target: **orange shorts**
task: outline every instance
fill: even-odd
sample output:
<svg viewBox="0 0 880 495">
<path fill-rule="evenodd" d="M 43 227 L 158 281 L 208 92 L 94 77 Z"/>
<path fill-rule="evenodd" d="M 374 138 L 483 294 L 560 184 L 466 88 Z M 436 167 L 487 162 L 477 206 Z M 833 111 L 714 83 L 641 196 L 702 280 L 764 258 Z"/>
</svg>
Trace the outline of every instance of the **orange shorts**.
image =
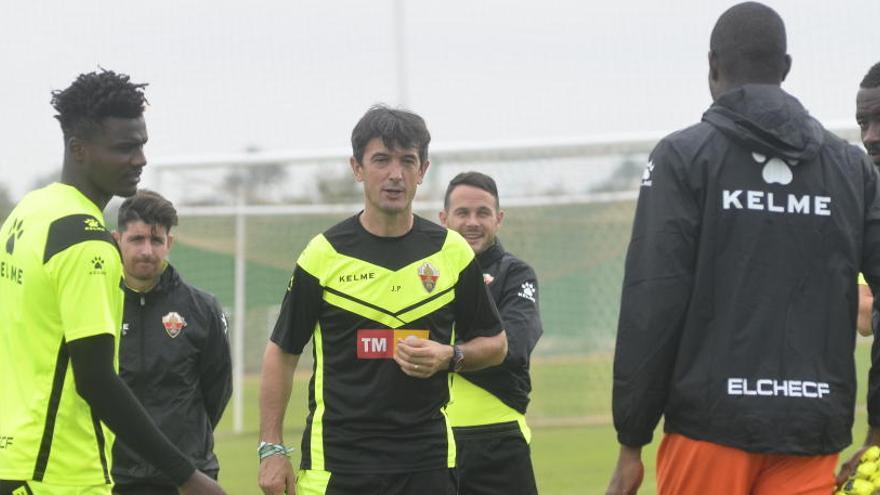
<svg viewBox="0 0 880 495">
<path fill-rule="evenodd" d="M 779 495 L 830 495 L 835 487 L 835 472 L 838 455 L 804 456 L 769 454 L 757 454 L 709 442 L 694 440 L 678 434 L 665 434 L 657 453 L 657 477 L 658 495 Z"/>
</svg>

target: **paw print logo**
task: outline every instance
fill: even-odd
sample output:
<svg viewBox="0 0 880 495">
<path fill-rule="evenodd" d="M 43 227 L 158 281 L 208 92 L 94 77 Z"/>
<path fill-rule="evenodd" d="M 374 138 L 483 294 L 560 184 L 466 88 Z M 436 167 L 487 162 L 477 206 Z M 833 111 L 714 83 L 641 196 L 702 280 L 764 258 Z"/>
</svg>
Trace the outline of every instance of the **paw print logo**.
<svg viewBox="0 0 880 495">
<path fill-rule="evenodd" d="M 102 275 L 106 273 L 104 270 L 105 263 L 104 259 L 100 256 L 95 256 L 90 262 L 93 269 L 89 274 L 102 274 Z"/>
<path fill-rule="evenodd" d="M 652 184 L 652 176 L 655 166 L 651 160 L 646 165 L 641 178 L 641 186 L 650 187 Z"/>
<path fill-rule="evenodd" d="M 12 224 L 8 232 L 8 235 L 5 247 L 7 253 L 11 255 L 14 251 L 15 247 L 15 243 L 17 239 L 20 239 L 23 233 L 23 219 L 17 220 L 13 218 Z"/>
<path fill-rule="evenodd" d="M 535 299 L 536 292 L 536 288 L 532 282 L 527 281 L 522 284 L 520 292 L 519 291 L 518 296 L 536 303 L 536 297 Z"/>
<path fill-rule="evenodd" d="M 791 160 L 787 162 L 775 157 L 769 159 L 764 155 L 753 151 L 752 157 L 755 162 L 764 165 L 762 172 L 762 177 L 767 184 L 777 183 L 783 185 L 788 185 L 793 179 L 792 167 L 798 164 L 798 160 Z"/>
</svg>

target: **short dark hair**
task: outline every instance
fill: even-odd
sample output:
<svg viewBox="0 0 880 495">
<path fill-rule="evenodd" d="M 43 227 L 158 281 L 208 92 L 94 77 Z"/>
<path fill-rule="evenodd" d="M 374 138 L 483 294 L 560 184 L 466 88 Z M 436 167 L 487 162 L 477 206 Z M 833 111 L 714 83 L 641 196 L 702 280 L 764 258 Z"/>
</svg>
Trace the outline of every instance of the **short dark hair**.
<svg viewBox="0 0 880 495">
<path fill-rule="evenodd" d="M 448 211 L 450 198 L 452 191 L 458 186 L 465 185 L 477 188 L 485 191 L 491 194 L 495 199 L 495 204 L 496 210 L 501 208 L 496 183 L 492 177 L 480 172 L 475 171 L 461 172 L 453 178 L 449 183 L 446 190 L 444 198 L 444 210 Z"/>
<path fill-rule="evenodd" d="M 402 149 L 417 148 L 421 164 L 427 161 L 428 149 L 431 137 L 423 118 L 412 112 L 400 109 L 393 109 L 385 105 L 380 104 L 373 106 L 366 112 L 353 129 L 351 139 L 354 158 L 362 164 L 364 150 L 371 139 L 381 137 L 385 146 L 391 149 Z"/>
<path fill-rule="evenodd" d="M 869 89 L 874 88 L 880 87 L 880 61 L 871 67 L 860 83 L 860 87 Z"/>
<path fill-rule="evenodd" d="M 176 210 L 171 202 L 158 193 L 147 189 L 140 189 L 132 196 L 124 200 L 119 209 L 118 216 L 117 229 L 121 232 L 126 230 L 128 223 L 138 221 L 151 225 L 159 225 L 164 227 L 169 234 L 172 227 L 178 225 L 178 216 Z"/>
<path fill-rule="evenodd" d="M 147 101 L 142 90 L 148 84 L 137 84 L 130 82 L 130 76 L 123 74 L 119 74 L 110 70 L 101 69 L 100 71 L 82 74 L 66 89 L 52 91 L 51 104 L 58 113 L 55 117 L 60 123 L 65 138 L 72 136 L 83 138 L 90 138 L 100 126 L 105 118 L 111 117 L 122 118 L 137 118 L 142 116 Z"/>
<path fill-rule="evenodd" d="M 710 39 L 710 49 L 717 58 L 720 70 L 728 77 L 735 79 L 758 83 L 779 83 L 785 78 L 787 67 L 787 46 L 785 25 L 778 13 L 769 7 L 757 2 L 744 2 L 731 7 L 720 16 L 712 31 Z"/>
</svg>

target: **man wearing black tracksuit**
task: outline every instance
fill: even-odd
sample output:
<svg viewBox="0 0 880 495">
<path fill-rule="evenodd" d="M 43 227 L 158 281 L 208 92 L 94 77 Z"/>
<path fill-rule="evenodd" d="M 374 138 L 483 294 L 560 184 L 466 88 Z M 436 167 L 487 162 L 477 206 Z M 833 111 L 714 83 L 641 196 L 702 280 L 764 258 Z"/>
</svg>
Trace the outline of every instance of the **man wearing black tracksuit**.
<svg viewBox="0 0 880 495">
<path fill-rule="evenodd" d="M 651 153 L 642 183 L 626 264 L 614 367 L 613 415 L 622 451 L 608 493 L 634 494 L 641 480 L 640 448 L 649 443 L 661 415 L 665 417 L 664 438 L 658 456 L 658 494 L 794 493 L 784 483 L 801 484 L 801 494 L 832 492 L 836 454 L 850 443 L 856 387 L 854 359 L 858 271 L 873 284 L 880 280 L 880 197 L 877 170 L 861 151 L 829 133 L 780 85 L 790 67 L 782 21 L 770 8 L 750 1 L 725 11 L 713 30 L 710 54 L 710 87 L 714 101 L 700 123 L 665 137 Z M 869 404 L 871 423 L 875 425 L 880 415 L 873 401 Z M 717 475 L 735 480 L 740 486 L 718 480 Z M 718 486 L 702 484 L 714 476 Z M 714 464 L 717 459 L 742 461 Z"/>
<path fill-rule="evenodd" d="M 218 302 L 213 296 L 186 283 L 166 260 L 173 239 L 169 231 L 177 222 L 176 212 L 170 202 L 155 192 L 142 190 L 120 206 L 118 229 L 114 234 L 121 249 L 125 275 L 125 303 L 119 355 L 120 375 L 159 427 L 201 471 L 216 479 L 219 471 L 218 461 L 213 451 L 213 431 L 219 421 L 231 395 L 231 359 L 226 333 L 226 319 Z M 150 495 L 176 494 L 177 490 L 169 480 L 124 444 L 117 441 L 113 453 L 114 493 L 122 495 Z"/>
<path fill-rule="evenodd" d="M 473 372 L 458 373 L 452 377 L 453 400 L 446 409 L 455 436 L 459 477 L 459 491 L 461 495 L 536 495 L 537 487 L 530 452 L 531 432 L 525 417 L 531 391 L 530 356 L 543 332 L 539 308 L 537 275 L 530 265 L 504 250 L 496 235 L 502 225 L 504 212 L 500 207 L 497 185 L 490 176 L 476 171 L 459 173 L 449 182 L 439 219 L 443 225 L 460 233 L 475 252 L 486 284 L 499 311 L 508 336 L 508 354 L 500 365 Z"/>
</svg>

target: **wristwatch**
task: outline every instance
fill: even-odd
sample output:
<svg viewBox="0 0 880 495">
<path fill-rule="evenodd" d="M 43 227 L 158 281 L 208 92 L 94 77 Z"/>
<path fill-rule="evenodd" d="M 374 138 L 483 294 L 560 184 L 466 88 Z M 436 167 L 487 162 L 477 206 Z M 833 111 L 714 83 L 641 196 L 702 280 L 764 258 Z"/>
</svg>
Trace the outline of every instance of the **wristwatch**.
<svg viewBox="0 0 880 495">
<path fill-rule="evenodd" d="M 453 354 L 449 362 L 448 366 L 447 371 L 452 372 L 457 372 L 461 370 L 463 366 L 464 355 L 459 345 L 453 345 Z"/>
</svg>

